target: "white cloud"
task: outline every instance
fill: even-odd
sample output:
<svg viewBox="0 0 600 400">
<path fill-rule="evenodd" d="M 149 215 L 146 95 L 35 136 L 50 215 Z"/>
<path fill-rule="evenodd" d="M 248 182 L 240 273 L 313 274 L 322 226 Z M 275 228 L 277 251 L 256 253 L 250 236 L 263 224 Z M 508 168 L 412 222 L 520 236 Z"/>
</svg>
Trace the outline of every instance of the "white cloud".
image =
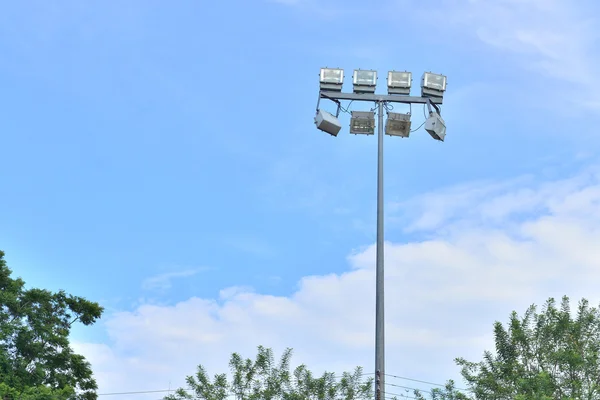
<svg viewBox="0 0 600 400">
<path fill-rule="evenodd" d="M 143 289 L 148 290 L 155 290 L 164 291 L 170 289 L 172 286 L 172 281 L 176 279 L 186 278 L 191 277 L 203 271 L 203 269 L 196 268 L 194 269 L 189 269 L 181 271 L 171 272 L 159 274 L 148 278 L 143 281 L 142 285 Z"/>
<path fill-rule="evenodd" d="M 224 244 L 232 249 L 260 257 L 271 257 L 277 254 L 275 250 L 267 241 L 253 235 L 235 234 L 224 237 Z"/>
<path fill-rule="evenodd" d="M 407 231 L 431 231 L 439 229 L 456 228 L 457 223 L 462 230 L 465 223 L 474 224 L 501 225 L 513 222 L 512 217 L 527 214 L 531 217 L 541 213 L 559 211 L 559 206 L 569 193 L 580 190 L 597 181 L 599 174 L 596 168 L 592 168 L 575 177 L 551 182 L 536 183 L 533 176 L 525 176 L 505 182 L 478 182 L 460 185 L 425 194 L 407 201 L 391 204 L 392 221 L 404 223 Z M 579 199 L 586 195 L 594 195 L 587 192 L 580 193 Z M 576 206 L 568 211 L 575 212 Z M 403 212 L 400 216 L 393 214 Z"/>
<path fill-rule="evenodd" d="M 430 236 L 429 240 L 386 244 L 387 373 L 437 382 L 458 377 L 452 359 L 458 356 L 478 360 L 483 350 L 492 346 L 492 323 L 496 320 L 505 321 L 512 310 L 523 311 L 531 303 L 541 304 L 550 296 L 570 295 L 575 301 L 582 297 L 598 303 L 597 286 L 600 270 L 600 176 L 592 169 L 570 179 L 538 184 L 531 178 L 499 183 L 465 185 L 424 195 L 407 202 L 412 219 L 402 218 Z M 229 354 L 235 350 L 251 358 L 257 345 L 262 344 L 281 352 L 287 345 L 296 349 L 295 361 L 305 363 L 315 370 L 343 371 L 362 364 L 369 373 L 373 362 L 374 290 L 374 247 L 370 246 L 349 256 L 350 268 L 346 273 L 304 277 L 292 295 L 285 297 L 257 293 L 248 288 L 223 289 L 218 299 L 192 298 L 172 306 L 142 305 L 133 311 L 114 314 L 106 320 L 109 344 L 77 343 L 76 348 L 86 354 L 93 364 L 102 392 L 166 389 L 170 383 L 181 386 L 185 375 L 193 373 L 197 364 L 202 362 L 212 373 L 226 371 Z M 408 386 L 416 384 L 390 378 L 388 382 Z"/>
<path fill-rule="evenodd" d="M 596 45 L 599 35 L 597 28 L 597 18 L 592 17 L 598 13 L 590 3 L 565 0 L 467 0 L 460 2 L 445 2 L 443 7 L 427 10 L 428 15 L 444 26 L 451 25 L 461 30 L 474 35 L 481 41 L 501 50 L 518 55 L 523 67 L 556 80 L 551 84 L 554 91 L 559 89 L 556 79 L 567 84 L 576 84 L 577 87 L 565 88 L 572 94 L 584 97 L 577 99 L 578 103 L 592 107 L 600 101 L 597 94 L 600 86 L 596 77 L 596 66 L 600 58 Z"/>
</svg>

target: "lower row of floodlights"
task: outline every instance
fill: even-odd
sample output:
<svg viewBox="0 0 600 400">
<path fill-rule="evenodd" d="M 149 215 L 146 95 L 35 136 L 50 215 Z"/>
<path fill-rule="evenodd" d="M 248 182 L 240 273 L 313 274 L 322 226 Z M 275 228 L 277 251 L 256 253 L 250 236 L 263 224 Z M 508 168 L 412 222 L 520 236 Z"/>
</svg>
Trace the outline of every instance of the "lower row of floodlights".
<svg viewBox="0 0 600 400">
<path fill-rule="evenodd" d="M 421 79 L 421 97 L 442 99 L 446 88 L 447 80 L 446 76 L 425 71 Z M 412 73 L 405 71 L 389 71 L 387 79 L 388 94 L 404 96 L 410 95 L 412 80 Z M 388 116 L 385 126 L 385 134 L 392 136 L 409 137 L 411 130 L 410 114 L 388 112 Z M 351 111 L 350 133 L 371 135 L 375 134 L 375 112 Z M 359 94 L 375 94 L 377 79 L 377 70 L 354 70 L 353 77 L 353 92 Z M 320 92 L 342 92 L 344 73 L 342 69 L 322 68 L 320 74 Z M 341 125 L 337 117 L 325 111 L 318 110 L 315 119 L 317 128 L 335 137 L 341 129 Z M 424 129 L 436 140 L 443 141 L 446 134 L 446 126 L 444 121 L 437 112 L 431 112 L 425 123 Z"/>
</svg>

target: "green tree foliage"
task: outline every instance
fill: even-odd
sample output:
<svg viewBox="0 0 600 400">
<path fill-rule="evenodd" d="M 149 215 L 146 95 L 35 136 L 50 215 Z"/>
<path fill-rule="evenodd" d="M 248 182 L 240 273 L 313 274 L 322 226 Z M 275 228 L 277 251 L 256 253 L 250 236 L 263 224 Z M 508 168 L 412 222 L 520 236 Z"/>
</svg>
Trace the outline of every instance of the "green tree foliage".
<svg viewBox="0 0 600 400">
<path fill-rule="evenodd" d="M 433 400 L 468 400 L 470 399 L 466 394 L 455 388 L 455 383 L 450 379 L 443 389 L 436 388 L 429 392 L 429 396 L 428 399 Z M 420 391 L 415 391 L 415 398 L 418 400 L 428 400 Z"/>
<path fill-rule="evenodd" d="M 231 372 L 230 379 L 226 373 L 218 374 L 211 379 L 202 365 L 198 366 L 195 376 L 188 376 L 186 380 L 188 389 L 179 388 L 174 395 L 167 396 L 164 400 L 225 400 L 233 396 L 236 400 L 355 400 L 372 399 L 373 379 L 364 379 L 361 367 L 356 368 L 353 373 L 345 372 L 339 379 L 332 373 L 325 373 L 320 376 L 315 376 L 302 364 L 290 372 L 290 362 L 292 350 L 288 349 L 284 352 L 280 360 L 276 362 L 272 350 L 259 345 L 256 359 L 244 359 L 237 353 L 232 354 L 229 364 Z"/>
<path fill-rule="evenodd" d="M 10 387 L 4 383 L 0 383 L 0 398 L 6 400 L 66 400 L 76 398 L 75 391 L 70 387 L 66 387 L 62 389 L 55 389 L 45 386 L 29 387 L 22 390 L 18 390 Z"/>
<path fill-rule="evenodd" d="M 11 278 L 12 271 L 8 267 L 4 259 L 4 252 L 0 252 L 0 399 L 47 399 L 58 400 L 75 398 L 80 399 L 95 399 L 97 386 L 89 363 L 80 355 L 74 353 L 70 346 L 68 337 L 72 325 L 78 321 L 86 325 L 90 325 L 100 318 L 103 310 L 99 305 L 80 297 L 69 295 L 62 291 L 56 293 L 40 289 L 26 289 L 23 280 Z"/>
<path fill-rule="evenodd" d="M 538 314 L 535 304 L 531 306 L 521 318 L 513 311 L 506 327 L 499 322 L 494 323 L 495 353 L 486 351 L 481 362 L 469 362 L 461 358 L 456 359 L 456 363 L 461 367 L 461 373 L 469 388 L 467 392 L 460 392 L 451 385 L 442 390 L 434 389 L 432 398 L 442 400 L 464 399 L 491 400 L 558 400 L 575 399 L 600 400 L 600 311 L 596 308 L 590 307 L 587 300 L 583 299 L 579 302 L 576 312 L 572 313 L 569 298 L 565 296 L 559 306 L 551 297 Z M 417 392 L 418 399 L 423 399 L 422 395 Z"/>
</svg>

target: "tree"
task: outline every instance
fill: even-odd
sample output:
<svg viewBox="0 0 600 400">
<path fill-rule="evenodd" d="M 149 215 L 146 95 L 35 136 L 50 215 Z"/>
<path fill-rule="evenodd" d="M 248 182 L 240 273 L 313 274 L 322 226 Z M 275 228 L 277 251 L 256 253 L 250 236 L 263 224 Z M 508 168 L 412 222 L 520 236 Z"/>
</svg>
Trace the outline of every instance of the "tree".
<svg viewBox="0 0 600 400">
<path fill-rule="evenodd" d="M 431 391 L 429 399 L 432 400 L 469 400 L 469 398 L 466 394 L 455 388 L 455 383 L 450 379 L 443 389 L 436 388 Z M 417 400 L 427 400 L 420 391 L 416 390 L 414 394 Z"/>
<path fill-rule="evenodd" d="M 290 372 L 291 349 L 286 349 L 278 363 L 275 362 L 272 349 L 259 346 L 257 355 L 255 359 L 244 359 L 237 353 L 232 354 L 229 364 L 231 371 L 230 379 L 226 373 L 218 374 L 211 379 L 202 365 L 198 366 L 195 376 L 188 376 L 186 380 L 189 389 L 179 388 L 174 395 L 167 396 L 163 400 L 225 400 L 232 396 L 237 400 L 360 400 L 372 398 L 373 379 L 363 379 L 362 369 L 358 366 L 353 373 L 344 372 L 339 379 L 332 373 L 327 372 L 317 378 L 302 364 Z"/>
<path fill-rule="evenodd" d="M 580 399 L 595 400 L 600 399 L 600 311 L 596 308 L 590 307 L 588 301 L 583 298 L 579 303 L 576 311 L 572 316 L 569 298 L 564 296 L 559 308 L 552 297 L 548 300 L 539 314 L 535 305 L 530 306 L 522 318 L 513 312 L 506 327 L 499 322 L 494 323 L 495 353 L 486 351 L 482 361 L 475 363 L 458 358 L 454 361 L 461 367 L 461 373 L 469 388 L 469 397 L 449 386 L 444 390 L 433 390 L 440 400 L 464 399 L 491 400 L 509 399 L 514 400 L 553 400 Z"/>
<path fill-rule="evenodd" d="M 51 399 L 55 400 L 70 399 L 95 399 L 97 386 L 89 363 L 81 355 L 74 353 L 70 346 L 69 335 L 72 325 L 78 321 L 86 325 L 91 325 L 100 318 L 103 311 L 102 307 L 81 297 L 72 296 L 63 291 L 55 292 L 36 288 L 26 289 L 24 281 L 19 278 L 11 278 L 12 271 L 8 267 L 4 258 L 4 253 L 0 250 L 0 383 L 0 399 Z"/>
</svg>

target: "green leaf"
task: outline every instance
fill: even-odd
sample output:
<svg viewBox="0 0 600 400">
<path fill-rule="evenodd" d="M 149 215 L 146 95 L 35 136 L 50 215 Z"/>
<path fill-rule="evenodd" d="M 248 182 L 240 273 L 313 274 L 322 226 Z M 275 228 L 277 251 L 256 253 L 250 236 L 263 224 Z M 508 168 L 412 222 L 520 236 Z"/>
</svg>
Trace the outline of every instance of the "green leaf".
<svg viewBox="0 0 600 400">
<path fill-rule="evenodd" d="M 230 381 L 225 374 L 216 375 L 213 381 L 209 379 L 205 369 L 201 364 L 195 376 L 188 376 L 186 380 L 188 389 L 181 388 L 173 395 L 164 398 L 168 400 L 181 400 L 185 399 L 206 400 L 224 400 L 232 396 L 237 400 L 371 400 L 372 396 L 373 379 L 364 379 L 361 367 L 355 369 L 352 373 L 344 372 L 339 382 L 334 373 L 326 372 L 317 378 L 305 365 L 300 365 L 290 372 L 290 362 L 292 354 L 292 349 L 286 349 L 277 363 L 272 350 L 259 345 L 255 359 L 244 359 L 237 353 L 232 354 L 229 363 L 231 377 Z"/>
<path fill-rule="evenodd" d="M 481 362 L 469 362 L 461 358 L 455 360 L 469 389 L 470 398 L 481 400 L 512 399 L 517 400 L 582 399 L 594 400 L 600 399 L 599 383 L 600 371 L 600 311 L 596 308 L 590 307 L 586 298 L 580 301 L 576 313 L 572 313 L 569 298 L 564 296 L 559 307 L 553 298 L 549 298 L 539 313 L 535 305 L 530 306 L 521 318 L 516 312 L 511 313 L 506 327 L 499 322 L 494 323 L 495 352 L 486 351 Z M 445 390 L 435 390 L 432 399 L 468 398 L 451 387 L 447 386 Z"/>
<path fill-rule="evenodd" d="M 89 364 L 81 355 L 75 354 L 70 347 L 69 336 L 71 327 L 75 319 L 89 325 L 101 318 L 103 309 L 100 305 L 82 298 L 68 295 L 63 291 L 55 292 L 37 288 L 26 289 L 23 280 L 11 277 L 12 273 L 4 259 L 4 253 L 0 250 L 0 331 L 0 381 L 3 385 L 0 390 L 4 397 L 11 396 L 23 399 L 95 399 L 97 386 Z"/>
</svg>

